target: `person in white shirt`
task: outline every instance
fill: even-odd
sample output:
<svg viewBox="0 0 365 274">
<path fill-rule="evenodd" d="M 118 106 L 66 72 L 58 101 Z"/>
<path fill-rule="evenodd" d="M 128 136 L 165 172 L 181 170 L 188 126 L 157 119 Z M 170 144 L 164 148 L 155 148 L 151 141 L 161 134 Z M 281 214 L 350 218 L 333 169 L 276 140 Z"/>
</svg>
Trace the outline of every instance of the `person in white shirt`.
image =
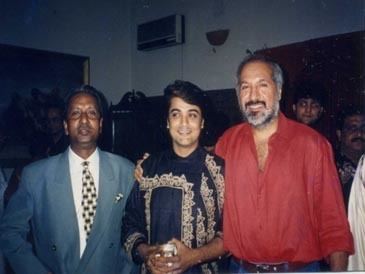
<svg viewBox="0 0 365 274">
<path fill-rule="evenodd" d="M 91 86 L 84 86 L 68 96 L 64 124 L 65 132 L 69 136 L 70 146 L 65 152 L 49 158 L 31 164 L 24 168 L 19 188 L 10 200 L 5 212 L 0 222 L 0 246 L 16 274 L 68 274 L 72 273 L 85 274 L 97 274 L 106 273 L 110 274 L 129 273 L 133 266 L 122 249 L 121 242 L 121 227 L 125 204 L 134 181 L 133 175 L 134 165 L 126 159 L 100 150 L 97 146 L 97 141 L 102 131 L 103 115 L 100 93 Z M 31 230 L 32 242 L 27 241 L 27 235 Z"/>
</svg>

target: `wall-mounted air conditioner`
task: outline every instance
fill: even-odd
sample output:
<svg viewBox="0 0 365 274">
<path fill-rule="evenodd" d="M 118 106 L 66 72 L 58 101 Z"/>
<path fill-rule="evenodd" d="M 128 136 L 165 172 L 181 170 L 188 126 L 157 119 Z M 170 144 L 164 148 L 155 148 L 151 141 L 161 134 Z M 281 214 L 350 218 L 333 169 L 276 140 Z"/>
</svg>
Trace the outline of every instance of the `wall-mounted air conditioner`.
<svg viewBox="0 0 365 274">
<path fill-rule="evenodd" d="M 172 15 L 160 19 L 148 22 L 138 25 L 137 34 L 137 46 L 138 50 L 150 50 L 163 47 L 171 46 L 184 43 L 185 38 L 184 29 L 184 15 Z"/>
</svg>

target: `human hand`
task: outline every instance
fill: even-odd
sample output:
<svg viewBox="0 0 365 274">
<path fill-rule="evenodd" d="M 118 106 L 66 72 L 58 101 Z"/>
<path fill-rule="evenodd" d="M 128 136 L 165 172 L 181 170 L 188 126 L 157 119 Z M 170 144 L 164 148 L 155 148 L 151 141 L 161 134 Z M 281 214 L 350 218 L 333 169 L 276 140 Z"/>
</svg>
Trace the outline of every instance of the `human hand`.
<svg viewBox="0 0 365 274">
<path fill-rule="evenodd" d="M 175 274 L 181 273 L 201 262 L 198 259 L 198 255 L 195 249 L 190 248 L 180 241 L 176 239 L 171 239 L 170 243 L 176 244 L 175 245 L 177 249 L 177 256 L 175 256 L 178 260 L 171 265 L 172 271 L 172 273 Z"/>
<path fill-rule="evenodd" d="M 348 254 L 345 252 L 338 251 L 330 254 L 328 259 L 329 261 L 330 268 L 332 272 L 339 272 L 346 271 L 348 263 Z"/>
<path fill-rule="evenodd" d="M 146 259 L 146 265 L 148 269 L 151 273 L 156 274 L 168 273 L 170 272 L 170 268 L 172 264 L 171 260 L 167 257 L 165 257 L 163 251 L 162 246 L 155 246 L 155 249 L 149 255 Z"/>
<path fill-rule="evenodd" d="M 136 181 L 141 182 L 143 177 L 143 170 L 141 166 L 141 165 L 145 159 L 146 159 L 151 155 L 148 153 L 144 153 L 143 157 L 137 161 L 136 166 L 134 172 L 134 176 Z"/>
<path fill-rule="evenodd" d="M 156 256 L 160 255 L 160 250 L 159 245 L 149 245 L 145 243 L 143 243 L 137 247 L 139 255 L 140 255 L 144 262 L 146 267 L 148 268 L 150 272 L 155 273 L 159 273 L 155 271 L 154 270 L 153 266 L 151 263 L 151 259 L 155 257 Z"/>
<path fill-rule="evenodd" d="M 159 255 L 155 256 L 157 257 L 151 258 L 151 268 L 156 272 L 151 273 L 159 274 L 163 273 L 176 274 L 182 273 L 186 270 L 191 267 L 195 264 L 199 263 L 197 254 L 194 249 L 189 248 L 180 241 L 176 239 L 172 239 L 169 243 L 175 244 L 177 249 L 177 256 L 165 257 Z"/>
</svg>

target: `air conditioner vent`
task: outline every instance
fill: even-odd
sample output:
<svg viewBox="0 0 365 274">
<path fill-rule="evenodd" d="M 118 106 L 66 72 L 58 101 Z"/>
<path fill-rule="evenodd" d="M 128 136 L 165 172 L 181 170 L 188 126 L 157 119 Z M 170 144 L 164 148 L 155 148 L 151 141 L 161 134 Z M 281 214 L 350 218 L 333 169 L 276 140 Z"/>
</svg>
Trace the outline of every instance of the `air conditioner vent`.
<svg viewBox="0 0 365 274">
<path fill-rule="evenodd" d="M 137 46 L 138 50 L 150 50 L 184 43 L 184 17 L 181 15 L 173 15 L 138 25 L 137 34 Z"/>
</svg>

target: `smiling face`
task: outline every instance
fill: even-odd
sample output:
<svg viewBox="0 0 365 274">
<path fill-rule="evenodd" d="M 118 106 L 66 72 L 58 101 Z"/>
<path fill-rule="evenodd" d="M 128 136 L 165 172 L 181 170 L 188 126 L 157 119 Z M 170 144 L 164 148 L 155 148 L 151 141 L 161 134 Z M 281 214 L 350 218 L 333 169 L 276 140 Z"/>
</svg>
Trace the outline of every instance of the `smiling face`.
<svg viewBox="0 0 365 274">
<path fill-rule="evenodd" d="M 69 135 L 70 145 L 73 151 L 80 156 L 84 155 L 88 156 L 96 149 L 98 138 L 102 130 L 102 120 L 96 100 L 93 96 L 85 93 L 80 93 L 71 98 L 64 123 L 65 133 Z"/>
<path fill-rule="evenodd" d="M 187 103 L 179 97 L 173 97 L 170 102 L 170 106 L 168 112 L 167 127 L 172 140 L 173 149 L 176 154 L 182 157 L 188 156 L 191 153 L 198 147 L 199 143 L 199 139 L 204 122 L 201 110 L 198 106 Z"/>
<path fill-rule="evenodd" d="M 307 125 L 310 125 L 316 123 L 319 119 L 323 111 L 323 108 L 318 101 L 312 98 L 300 98 L 297 103 L 293 105 L 293 110 L 295 114 L 298 121 Z"/>
<path fill-rule="evenodd" d="M 279 102 L 281 95 L 281 89 L 279 89 L 273 79 L 273 71 L 269 65 L 260 61 L 255 61 L 245 65 L 242 69 L 239 78 L 238 91 L 238 95 L 241 108 L 243 114 L 249 123 L 256 128 L 261 128 L 268 124 L 276 118 L 277 118 L 279 110 Z"/>
</svg>

